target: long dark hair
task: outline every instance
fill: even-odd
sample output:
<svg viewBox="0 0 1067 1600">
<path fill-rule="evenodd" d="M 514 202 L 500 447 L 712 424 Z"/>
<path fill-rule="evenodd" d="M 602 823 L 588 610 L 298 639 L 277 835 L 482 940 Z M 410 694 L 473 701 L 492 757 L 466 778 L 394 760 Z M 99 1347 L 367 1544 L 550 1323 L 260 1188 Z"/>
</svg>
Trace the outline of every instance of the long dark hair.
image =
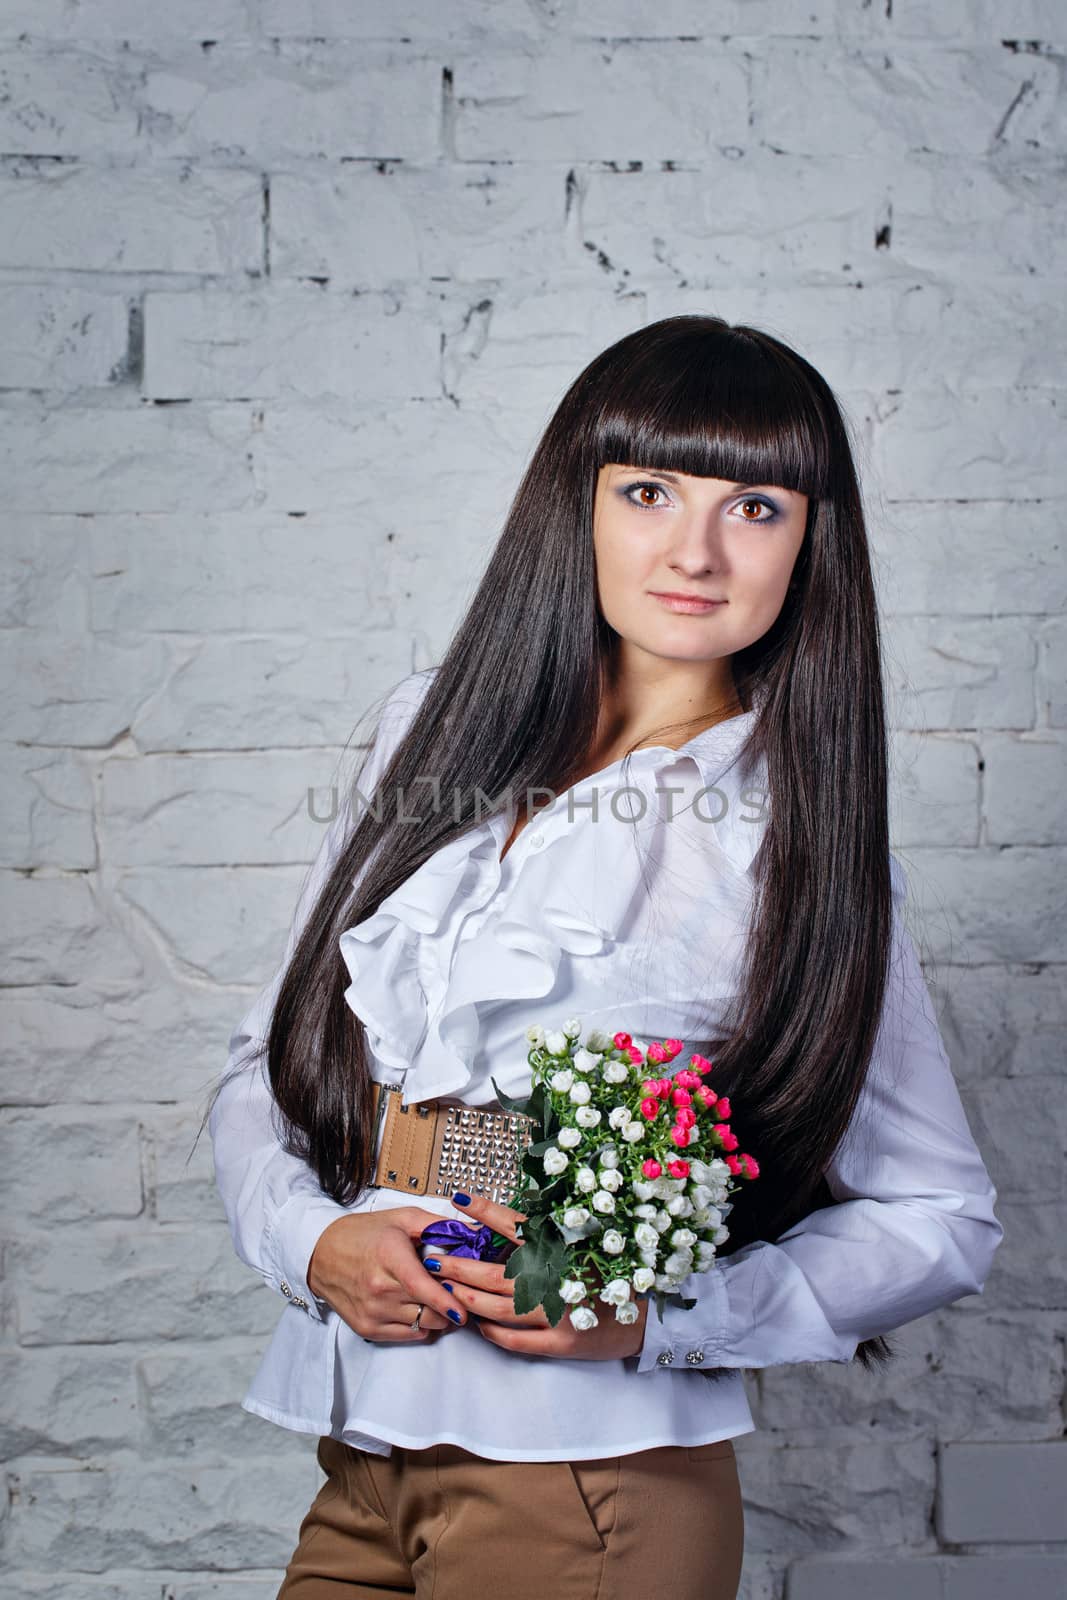
<svg viewBox="0 0 1067 1600">
<path fill-rule="evenodd" d="M 371 1178 L 371 1080 L 363 1031 L 343 997 L 349 978 L 337 945 L 342 930 L 370 916 L 431 854 L 484 819 L 484 796 L 566 786 L 591 747 L 617 638 L 598 610 L 592 530 L 597 470 L 608 462 L 791 488 L 809 496 L 808 520 L 787 598 L 770 631 L 730 659 L 739 704 L 758 711 L 745 754 L 765 759 L 771 813 L 753 866 L 754 892 L 742 981 L 713 1056 L 716 1091 L 737 1094 L 733 1123 L 743 1148 L 758 1153 L 762 1176 L 738 1191 L 722 1257 L 757 1239 L 773 1240 L 812 1210 L 834 1203 L 823 1174 L 850 1121 L 870 1061 L 883 1001 L 891 928 L 886 739 L 879 625 L 862 504 L 845 422 L 827 382 L 802 356 L 760 329 L 692 314 L 663 319 L 624 337 L 594 359 L 567 390 L 530 459 L 476 593 L 375 793 L 385 801 L 362 809 L 304 926 L 281 982 L 266 1043 L 270 1079 L 289 1149 L 306 1160 L 326 1192 L 347 1206 Z M 431 772 L 455 800 L 414 829 L 401 823 L 391 797 Z M 894 1354 L 884 1337 L 860 1341 L 855 1356 L 868 1368 Z"/>
</svg>

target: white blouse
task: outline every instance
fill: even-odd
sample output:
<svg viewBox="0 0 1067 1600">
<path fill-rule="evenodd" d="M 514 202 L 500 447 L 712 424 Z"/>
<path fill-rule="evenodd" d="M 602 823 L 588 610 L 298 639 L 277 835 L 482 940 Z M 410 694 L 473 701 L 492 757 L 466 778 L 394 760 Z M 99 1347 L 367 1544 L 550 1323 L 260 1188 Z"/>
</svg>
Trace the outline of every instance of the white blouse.
<svg viewBox="0 0 1067 1600">
<path fill-rule="evenodd" d="M 242 1406 L 289 1429 L 332 1436 L 377 1454 L 446 1441 L 493 1459 L 587 1459 L 667 1445 L 696 1445 L 754 1430 L 741 1369 L 853 1357 L 857 1345 L 982 1288 L 1004 1231 L 994 1212 L 996 1192 L 969 1129 L 903 914 L 907 877 L 894 855 L 892 960 L 874 1057 L 856 1111 L 825 1175 L 838 1205 L 816 1210 L 772 1242 L 754 1241 L 681 1285 L 694 1308 L 650 1309 L 641 1353 L 610 1361 L 566 1360 L 507 1352 L 481 1338 L 472 1322 L 419 1344 L 364 1341 L 307 1287 L 306 1268 L 322 1230 L 345 1213 L 413 1204 L 447 1217 L 460 1215 L 449 1199 L 370 1188 L 348 1209 L 324 1194 L 307 1164 L 285 1152 L 277 1137 L 265 1058 L 255 1061 L 291 950 L 351 826 L 353 796 L 347 796 L 304 883 L 281 964 L 230 1038 L 228 1067 L 247 1064 L 221 1091 L 209 1118 L 217 1178 L 237 1255 L 288 1301 Z M 752 903 L 751 866 L 767 820 L 765 769 L 743 758 L 754 710 L 712 727 L 680 748 L 647 747 L 581 780 L 535 814 L 500 861 L 518 803 L 438 850 L 369 917 L 342 933 L 339 946 L 351 980 L 345 998 L 365 1025 L 375 1079 L 402 1087 L 405 1104 L 437 1097 L 480 1106 L 496 1104 L 491 1075 L 509 1096 L 529 1092 L 528 1025 L 624 1027 L 640 1043 L 671 1036 L 684 1040 L 682 1059 L 707 1044 L 734 990 Z M 406 678 L 389 698 L 357 789 L 368 800 L 437 669 Z M 713 1381 L 697 1381 L 691 1352 L 709 1367 L 733 1369 Z M 425 784 L 406 805 L 410 813 L 425 805 Z"/>
</svg>

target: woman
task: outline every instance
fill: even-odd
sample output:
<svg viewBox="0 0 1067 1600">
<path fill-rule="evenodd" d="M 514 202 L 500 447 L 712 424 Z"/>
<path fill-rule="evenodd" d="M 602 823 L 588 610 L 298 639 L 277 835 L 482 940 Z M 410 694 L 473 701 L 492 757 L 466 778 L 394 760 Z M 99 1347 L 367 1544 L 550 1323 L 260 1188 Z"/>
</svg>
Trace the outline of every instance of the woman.
<svg viewBox="0 0 1067 1600">
<path fill-rule="evenodd" d="M 885 728 L 878 623 L 860 495 L 843 420 L 825 380 L 790 348 L 756 329 L 690 315 L 663 320 L 624 338 L 594 360 L 565 394 L 524 476 L 481 584 L 439 668 L 405 678 L 385 706 L 370 757 L 323 845 L 300 900 L 282 965 L 231 1039 L 231 1060 L 210 1113 L 217 1173 L 237 1252 L 289 1301 L 244 1406 L 285 1426 L 317 1434 L 326 1483 L 307 1514 L 279 1596 L 636 1596 L 667 1585 L 680 1600 L 734 1597 L 743 1559 L 742 1503 L 732 1439 L 753 1429 L 741 1370 L 797 1361 L 888 1361 L 887 1331 L 983 1287 L 1001 1232 L 993 1189 L 960 1104 L 903 913 L 906 875 L 888 847 Z M 469 1252 L 422 1258 L 420 1234 L 444 1216 L 517 1240 L 522 1217 L 486 1177 L 486 1156 L 446 1160 L 446 1131 L 483 1110 L 489 1140 L 504 1127 L 492 1080 L 509 1097 L 529 1089 L 526 1028 L 575 1018 L 648 1040 L 675 1037 L 713 1057 L 715 1090 L 735 1097 L 732 1125 L 762 1170 L 737 1196 L 715 1265 L 683 1286 L 696 1305 L 580 1330 L 516 1311 L 502 1262 Z"/>
</svg>

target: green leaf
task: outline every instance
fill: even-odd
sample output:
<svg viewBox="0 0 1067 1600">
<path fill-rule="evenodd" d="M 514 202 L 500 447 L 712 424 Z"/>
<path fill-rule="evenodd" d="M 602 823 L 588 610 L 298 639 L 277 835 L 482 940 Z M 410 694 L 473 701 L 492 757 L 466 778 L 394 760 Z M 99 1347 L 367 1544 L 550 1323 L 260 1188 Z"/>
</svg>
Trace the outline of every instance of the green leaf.
<svg viewBox="0 0 1067 1600">
<path fill-rule="evenodd" d="M 502 1092 L 496 1082 L 495 1078 L 490 1078 L 499 1103 L 506 1110 L 523 1114 L 528 1114 L 529 1099 L 522 1099 L 510 1097 Z"/>
</svg>

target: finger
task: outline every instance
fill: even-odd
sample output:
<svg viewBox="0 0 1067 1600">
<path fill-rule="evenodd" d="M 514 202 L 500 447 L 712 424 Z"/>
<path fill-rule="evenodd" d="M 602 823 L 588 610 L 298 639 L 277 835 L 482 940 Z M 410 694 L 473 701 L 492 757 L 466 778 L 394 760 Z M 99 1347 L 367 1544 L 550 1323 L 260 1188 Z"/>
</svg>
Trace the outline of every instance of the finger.
<svg viewBox="0 0 1067 1600">
<path fill-rule="evenodd" d="M 509 1240 L 517 1240 L 516 1225 L 526 1219 L 525 1214 L 494 1201 L 485 1196 L 473 1195 L 465 1202 L 457 1203 L 453 1195 L 453 1203 L 464 1216 L 474 1218 L 478 1224 L 487 1225 Z"/>
<path fill-rule="evenodd" d="M 513 1296 L 493 1294 L 467 1287 L 459 1287 L 456 1291 L 456 1297 L 470 1314 L 496 1322 L 522 1327 L 541 1328 L 550 1326 L 543 1307 L 539 1306 L 529 1312 L 520 1314 L 515 1311 Z"/>
<path fill-rule="evenodd" d="M 454 1255 L 441 1258 L 440 1268 L 432 1273 L 435 1278 L 448 1279 L 484 1290 L 502 1293 L 514 1292 L 514 1280 L 506 1277 L 504 1264 Z"/>
<path fill-rule="evenodd" d="M 397 1232 L 383 1242 L 382 1261 L 393 1278 L 398 1293 L 403 1302 L 412 1304 L 411 1316 L 413 1320 L 417 1305 L 422 1304 L 432 1309 L 450 1323 L 455 1324 L 465 1320 L 464 1313 L 456 1306 L 454 1294 L 449 1292 L 433 1273 L 427 1271 L 415 1249 L 413 1241 Z"/>
<path fill-rule="evenodd" d="M 560 1343 L 555 1329 L 530 1329 L 485 1321 L 475 1323 L 481 1336 L 491 1343 L 513 1352 L 544 1356 L 563 1356 L 574 1353 Z"/>
</svg>

